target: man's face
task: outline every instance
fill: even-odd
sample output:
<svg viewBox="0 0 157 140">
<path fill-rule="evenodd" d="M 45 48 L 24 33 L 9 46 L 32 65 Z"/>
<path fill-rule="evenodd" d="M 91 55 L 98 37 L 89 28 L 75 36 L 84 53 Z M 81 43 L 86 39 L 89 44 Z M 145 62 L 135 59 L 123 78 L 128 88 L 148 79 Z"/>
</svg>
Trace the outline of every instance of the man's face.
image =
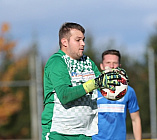
<svg viewBox="0 0 157 140">
<path fill-rule="evenodd" d="M 101 70 L 105 70 L 105 66 L 106 68 L 107 66 L 113 69 L 114 68 L 119 67 L 120 66 L 119 61 L 119 57 L 116 55 L 114 55 L 108 54 L 104 56 L 103 61 L 100 65 Z"/>
<path fill-rule="evenodd" d="M 74 29 L 72 29 L 71 32 L 71 36 L 67 43 L 67 55 L 74 59 L 79 59 L 83 56 L 84 46 L 85 46 L 84 39 L 85 38 L 83 33 L 81 31 Z"/>
</svg>

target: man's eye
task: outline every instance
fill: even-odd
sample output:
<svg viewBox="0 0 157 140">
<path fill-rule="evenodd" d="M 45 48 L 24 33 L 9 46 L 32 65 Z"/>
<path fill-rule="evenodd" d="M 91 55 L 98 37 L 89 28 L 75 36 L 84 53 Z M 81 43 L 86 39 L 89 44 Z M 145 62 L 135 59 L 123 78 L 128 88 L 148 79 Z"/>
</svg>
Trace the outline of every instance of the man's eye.
<svg viewBox="0 0 157 140">
<path fill-rule="evenodd" d="M 84 42 L 84 39 L 76 39 L 77 42 L 82 41 Z"/>
</svg>

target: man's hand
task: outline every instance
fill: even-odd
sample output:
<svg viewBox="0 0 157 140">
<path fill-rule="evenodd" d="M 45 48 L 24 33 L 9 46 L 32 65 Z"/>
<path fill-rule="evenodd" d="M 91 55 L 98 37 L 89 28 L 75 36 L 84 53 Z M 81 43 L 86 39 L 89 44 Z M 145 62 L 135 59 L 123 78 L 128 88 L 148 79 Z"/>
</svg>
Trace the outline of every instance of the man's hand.
<svg viewBox="0 0 157 140">
<path fill-rule="evenodd" d="M 83 84 L 83 86 L 87 93 L 88 93 L 94 90 L 94 89 L 101 88 L 106 88 L 110 89 L 114 91 L 115 90 L 115 86 L 121 85 L 119 84 L 121 83 L 116 80 L 121 79 L 121 76 L 115 71 L 110 71 L 106 73 L 105 72 L 104 70 L 99 76 L 99 77 L 96 78 L 88 81 Z"/>
<path fill-rule="evenodd" d="M 104 70 L 99 77 L 95 78 L 94 81 L 95 79 L 95 84 L 97 88 L 107 88 L 113 90 L 115 90 L 115 86 L 121 85 L 120 84 L 117 80 L 122 78 L 120 77 L 119 73 L 117 73 L 113 71 L 114 72 L 107 72 L 106 74 Z"/>
<path fill-rule="evenodd" d="M 119 67 L 116 68 L 112 70 L 116 72 L 118 72 L 116 73 L 123 75 L 127 80 L 128 85 L 129 83 L 129 78 L 125 70 Z"/>
</svg>

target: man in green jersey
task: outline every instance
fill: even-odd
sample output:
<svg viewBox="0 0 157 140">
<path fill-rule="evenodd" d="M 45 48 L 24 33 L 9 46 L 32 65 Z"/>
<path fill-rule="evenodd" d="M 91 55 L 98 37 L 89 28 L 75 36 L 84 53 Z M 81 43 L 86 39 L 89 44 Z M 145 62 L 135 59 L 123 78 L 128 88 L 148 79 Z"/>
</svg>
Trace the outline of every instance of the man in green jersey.
<svg viewBox="0 0 157 140">
<path fill-rule="evenodd" d="M 97 105 L 96 101 L 97 95 L 97 88 L 104 87 L 109 89 L 114 90 L 114 85 L 118 85 L 119 83 L 116 79 L 120 78 L 118 74 L 113 71 L 109 73 L 105 74 L 104 73 L 100 74 L 99 70 L 93 61 L 87 56 L 83 54 L 85 44 L 84 42 L 85 36 L 84 38 L 85 29 L 80 25 L 76 23 L 64 23 L 61 27 L 59 33 L 59 41 L 60 47 L 59 51 L 51 56 L 45 66 L 44 73 L 44 110 L 42 114 L 42 140 L 91 140 L 91 136 L 98 133 L 97 120 Z"/>
</svg>

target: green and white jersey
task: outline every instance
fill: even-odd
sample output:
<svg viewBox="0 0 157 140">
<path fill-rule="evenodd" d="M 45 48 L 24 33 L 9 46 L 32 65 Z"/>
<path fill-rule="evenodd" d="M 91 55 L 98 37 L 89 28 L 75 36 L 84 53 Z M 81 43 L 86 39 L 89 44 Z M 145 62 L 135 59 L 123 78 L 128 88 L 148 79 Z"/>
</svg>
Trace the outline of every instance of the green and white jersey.
<svg viewBox="0 0 157 140">
<path fill-rule="evenodd" d="M 98 133 L 97 121 L 97 101 L 96 103 L 97 95 L 97 90 L 94 90 L 92 94 L 86 94 L 82 84 L 90 79 L 93 79 L 100 74 L 99 70 L 92 60 L 88 57 L 84 56 L 79 60 L 75 60 L 66 55 L 63 51 L 59 50 L 56 54 L 52 55 L 48 61 L 45 67 L 44 78 L 44 100 L 45 106 L 44 110 L 42 114 L 42 126 L 43 132 L 51 132 L 55 131 L 59 133 L 72 135 L 75 134 L 83 134 L 87 136 L 91 136 Z"/>
</svg>

